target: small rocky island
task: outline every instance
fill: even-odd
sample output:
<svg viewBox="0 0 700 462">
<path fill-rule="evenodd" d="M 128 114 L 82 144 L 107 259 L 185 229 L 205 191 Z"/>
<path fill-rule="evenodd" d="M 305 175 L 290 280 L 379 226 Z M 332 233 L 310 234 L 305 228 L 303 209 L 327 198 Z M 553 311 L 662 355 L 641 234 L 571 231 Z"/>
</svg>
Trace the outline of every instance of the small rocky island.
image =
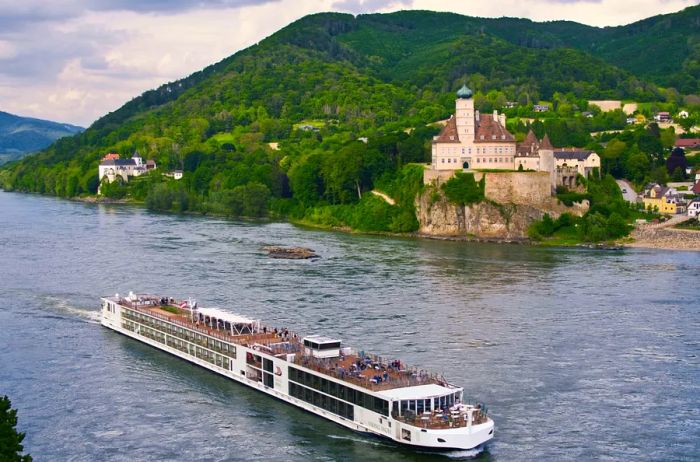
<svg viewBox="0 0 700 462">
<path fill-rule="evenodd" d="M 312 259 L 319 258 L 319 255 L 315 253 L 315 251 L 309 248 L 301 247 L 266 246 L 262 246 L 261 250 L 266 251 L 271 258 L 290 259 Z"/>
</svg>

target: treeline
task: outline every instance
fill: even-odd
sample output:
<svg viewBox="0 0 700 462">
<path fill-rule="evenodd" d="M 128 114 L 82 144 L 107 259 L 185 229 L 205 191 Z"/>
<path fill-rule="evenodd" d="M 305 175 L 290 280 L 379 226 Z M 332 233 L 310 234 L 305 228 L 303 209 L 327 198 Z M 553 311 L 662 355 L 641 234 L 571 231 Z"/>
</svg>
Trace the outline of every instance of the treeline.
<svg viewBox="0 0 700 462">
<path fill-rule="evenodd" d="M 228 141 L 212 151 L 202 150 L 190 152 L 183 157 L 184 177 L 180 180 L 169 179 L 156 170 L 125 183 L 118 181 L 101 183 L 100 192 L 103 196 L 116 199 L 127 198 L 144 203 L 150 209 L 160 211 L 191 212 L 229 216 L 262 217 L 270 214 L 288 217 L 317 225 L 345 227 L 366 231 L 410 232 L 417 228 L 413 202 L 422 184 L 423 166 L 414 164 L 428 162 L 430 141 L 439 128 L 422 127 L 407 133 L 403 131 L 379 136 L 366 140 L 349 140 L 342 134 L 332 134 L 332 129 L 324 129 L 325 138 L 318 132 L 297 130 L 294 140 L 274 150 L 264 144 L 252 149 L 238 148 Z M 375 187 L 396 200 L 394 206 L 369 192 Z"/>
<path fill-rule="evenodd" d="M 532 224 L 528 231 L 529 237 L 535 240 L 540 240 L 553 237 L 563 240 L 589 242 L 597 242 L 613 240 L 626 236 L 632 228 L 630 222 L 641 214 L 636 207 L 627 203 L 624 199 L 619 187 L 612 176 L 606 175 L 601 178 L 593 175 L 586 179 L 579 177 L 579 181 L 586 189 L 586 194 L 581 194 L 574 198 L 571 194 L 561 190 L 558 196 L 563 202 L 571 204 L 571 199 L 578 201 L 585 199 L 590 200 L 590 209 L 584 216 L 578 217 L 565 213 L 555 220 L 546 213 L 542 220 Z"/>
<path fill-rule="evenodd" d="M 674 171 L 668 169 L 667 162 L 676 139 L 673 127 L 662 131 L 656 123 L 652 123 L 645 127 L 638 124 L 619 133 L 602 134 L 598 139 L 596 149 L 601 156 L 603 172 L 610 174 L 614 177 L 627 179 L 639 186 L 649 182 L 664 184 L 671 180 L 682 181 L 688 178 L 684 169 Z M 688 163 L 697 163 L 700 159 L 695 156 Z"/>
</svg>

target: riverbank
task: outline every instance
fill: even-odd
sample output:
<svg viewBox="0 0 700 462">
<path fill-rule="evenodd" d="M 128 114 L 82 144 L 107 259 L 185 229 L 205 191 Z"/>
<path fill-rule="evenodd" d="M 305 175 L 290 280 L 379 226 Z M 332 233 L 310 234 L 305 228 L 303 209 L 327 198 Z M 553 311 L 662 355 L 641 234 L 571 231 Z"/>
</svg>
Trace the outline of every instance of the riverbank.
<svg viewBox="0 0 700 462">
<path fill-rule="evenodd" d="M 436 235 L 418 232 L 412 233 L 398 233 L 374 231 L 360 231 L 347 227 L 330 226 L 286 217 L 278 216 L 267 219 L 286 221 L 296 226 L 305 228 L 384 237 L 399 238 L 417 238 L 435 240 L 486 243 L 529 245 L 547 247 L 580 247 L 585 244 L 570 237 L 563 239 L 548 239 L 541 241 L 533 241 L 527 238 L 483 238 L 471 235 Z M 643 248 L 686 251 L 700 251 L 700 231 L 673 228 L 663 225 L 640 225 L 626 238 L 611 244 L 632 248 Z M 91 196 L 69 198 L 69 200 L 93 204 L 118 205 L 144 207 L 144 203 L 126 199 L 113 199 Z M 227 218 L 222 215 L 213 214 L 191 213 L 204 217 L 208 216 L 220 218 Z"/>
<path fill-rule="evenodd" d="M 667 227 L 663 228 L 639 227 L 632 232 L 630 237 L 633 241 L 621 242 L 625 247 L 688 251 L 700 251 L 700 231 L 680 229 Z"/>
<path fill-rule="evenodd" d="M 700 251 L 700 230 L 676 228 L 676 226 L 688 221 L 689 217 L 680 215 L 676 215 L 667 221 L 662 223 L 637 225 L 630 235 L 631 236 L 620 244 L 628 247 L 691 251 Z"/>
</svg>

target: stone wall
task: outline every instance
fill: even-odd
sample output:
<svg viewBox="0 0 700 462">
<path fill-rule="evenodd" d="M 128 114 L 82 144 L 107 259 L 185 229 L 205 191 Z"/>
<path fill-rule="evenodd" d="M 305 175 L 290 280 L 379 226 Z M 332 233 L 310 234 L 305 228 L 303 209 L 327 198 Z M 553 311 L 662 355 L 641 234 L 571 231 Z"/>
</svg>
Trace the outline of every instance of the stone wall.
<svg viewBox="0 0 700 462">
<path fill-rule="evenodd" d="M 552 188 L 550 174 L 547 172 L 490 172 L 486 173 L 474 172 L 475 180 L 480 181 L 483 176 L 486 176 L 485 185 L 485 197 L 490 200 L 504 204 L 510 203 L 515 204 L 535 206 L 542 205 L 548 203 L 552 195 Z"/>
<path fill-rule="evenodd" d="M 445 182 L 454 176 L 455 172 L 462 171 L 461 169 L 457 170 L 437 170 L 430 168 L 424 169 L 424 174 L 423 183 L 427 185 L 428 184 L 432 184 L 439 185 Z"/>
</svg>

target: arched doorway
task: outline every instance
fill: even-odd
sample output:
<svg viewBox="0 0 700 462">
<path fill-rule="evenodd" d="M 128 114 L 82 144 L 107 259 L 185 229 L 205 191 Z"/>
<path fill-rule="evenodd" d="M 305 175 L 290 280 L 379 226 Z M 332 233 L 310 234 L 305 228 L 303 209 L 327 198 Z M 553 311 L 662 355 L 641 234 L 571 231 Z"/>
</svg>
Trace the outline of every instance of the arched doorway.
<svg viewBox="0 0 700 462">
<path fill-rule="evenodd" d="M 469 164 L 466 160 L 464 163 L 463 161 L 463 169 L 469 169 Z"/>
</svg>

